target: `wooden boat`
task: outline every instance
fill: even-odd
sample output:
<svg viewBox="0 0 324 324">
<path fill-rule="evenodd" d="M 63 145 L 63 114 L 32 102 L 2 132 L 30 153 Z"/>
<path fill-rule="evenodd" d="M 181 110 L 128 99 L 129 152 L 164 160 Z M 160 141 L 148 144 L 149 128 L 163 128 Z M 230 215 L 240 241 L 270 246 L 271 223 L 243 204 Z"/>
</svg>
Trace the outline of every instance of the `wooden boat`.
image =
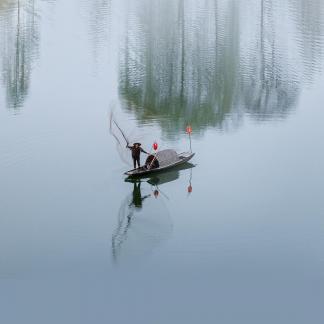
<svg viewBox="0 0 324 324">
<path fill-rule="evenodd" d="M 148 167 L 144 166 L 134 169 L 125 172 L 125 175 L 131 176 L 133 177 L 142 176 L 163 171 L 182 164 L 188 162 L 196 153 L 188 152 L 178 153 L 171 149 L 165 149 L 167 150 L 162 150 L 156 153 L 156 159 L 159 163 L 159 167 L 153 168 Z"/>
<path fill-rule="evenodd" d="M 166 170 L 163 172 L 144 175 L 140 177 L 129 176 L 124 179 L 124 181 L 129 183 L 140 182 L 146 182 L 150 184 L 151 185 L 160 185 L 177 180 L 177 178 L 178 180 L 180 175 L 180 171 L 191 169 L 195 167 L 197 165 L 190 163 L 192 162 L 185 162 L 179 165 L 178 165 Z"/>
</svg>

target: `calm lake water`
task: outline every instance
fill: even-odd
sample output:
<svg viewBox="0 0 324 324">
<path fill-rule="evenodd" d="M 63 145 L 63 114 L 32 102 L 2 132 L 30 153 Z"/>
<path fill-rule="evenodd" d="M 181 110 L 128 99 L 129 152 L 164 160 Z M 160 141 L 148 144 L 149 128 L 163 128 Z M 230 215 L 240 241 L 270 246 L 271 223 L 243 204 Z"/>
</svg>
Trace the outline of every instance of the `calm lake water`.
<svg viewBox="0 0 324 324">
<path fill-rule="evenodd" d="M 0 0 L 0 322 L 8 324 L 137 323 L 141 324 L 238 323 L 312 324 L 323 323 L 324 281 L 324 122 L 324 2 L 320 0 L 185 0 Z M 193 165 L 137 182 L 126 181 L 123 172 L 131 168 L 124 160 L 131 162 L 130 153 L 121 148 L 109 131 L 109 118 L 111 111 L 129 137 L 142 143 L 147 151 L 156 140 L 161 148 L 190 149 L 185 126 L 192 125 Z"/>
</svg>

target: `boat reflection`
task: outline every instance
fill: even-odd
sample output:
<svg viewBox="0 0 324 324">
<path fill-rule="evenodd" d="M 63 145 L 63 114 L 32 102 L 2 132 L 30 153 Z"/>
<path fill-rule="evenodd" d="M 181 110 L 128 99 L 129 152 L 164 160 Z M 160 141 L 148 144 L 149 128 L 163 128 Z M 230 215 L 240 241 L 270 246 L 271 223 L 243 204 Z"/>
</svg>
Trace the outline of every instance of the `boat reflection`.
<svg viewBox="0 0 324 324">
<path fill-rule="evenodd" d="M 161 173 L 148 178 L 133 178 L 129 177 L 125 179 L 125 182 L 132 184 L 132 192 L 126 196 L 122 202 L 118 213 L 117 224 L 116 228 L 112 236 L 112 256 L 115 263 L 135 258 L 136 259 L 148 254 L 154 250 L 159 245 L 170 238 L 172 234 L 173 226 L 166 202 L 170 199 L 161 187 L 165 184 L 179 179 L 181 170 L 190 169 L 189 178 L 189 186 L 191 186 L 192 170 L 194 165 L 190 163 L 186 163 L 168 172 Z"/>
</svg>

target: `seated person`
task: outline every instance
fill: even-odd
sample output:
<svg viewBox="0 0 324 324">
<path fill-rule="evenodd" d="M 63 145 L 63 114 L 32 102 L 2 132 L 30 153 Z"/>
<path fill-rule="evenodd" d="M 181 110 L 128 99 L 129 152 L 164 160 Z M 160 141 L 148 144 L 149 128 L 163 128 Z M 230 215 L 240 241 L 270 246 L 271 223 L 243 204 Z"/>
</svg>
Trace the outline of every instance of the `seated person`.
<svg viewBox="0 0 324 324">
<path fill-rule="evenodd" d="M 154 155 L 149 155 L 146 160 L 145 165 L 145 166 L 147 169 L 151 169 L 158 168 L 159 167 L 159 163 L 157 159 L 156 159 Z"/>
</svg>

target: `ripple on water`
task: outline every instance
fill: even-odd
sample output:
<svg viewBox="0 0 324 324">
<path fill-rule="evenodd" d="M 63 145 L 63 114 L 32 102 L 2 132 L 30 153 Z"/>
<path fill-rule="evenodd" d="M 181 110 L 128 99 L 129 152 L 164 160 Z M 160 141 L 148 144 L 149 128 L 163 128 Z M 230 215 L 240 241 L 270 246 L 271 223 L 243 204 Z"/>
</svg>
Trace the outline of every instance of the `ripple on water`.
<svg viewBox="0 0 324 324">
<path fill-rule="evenodd" d="M 195 1 L 163 1 L 153 6 L 147 1 L 139 0 L 128 8 L 129 12 L 124 17 L 132 16 L 131 20 L 125 19 L 124 45 L 120 62 L 120 92 L 125 109 L 134 113 L 140 122 L 155 118 L 161 120 L 160 126 L 167 135 L 184 128 L 189 120 L 196 130 L 212 126 L 218 128 L 235 128 L 241 126 L 239 120 L 246 114 L 257 121 L 282 120 L 295 110 L 302 87 L 308 84 L 321 69 L 323 39 L 322 2 L 318 1 L 312 2 L 306 11 L 304 1 L 287 2 L 277 1 L 254 1 L 247 3 L 236 1 L 206 1 L 202 4 Z M 168 124 L 164 123 L 165 115 L 170 117 Z M 307 23 L 313 18 L 312 23 Z"/>
</svg>

